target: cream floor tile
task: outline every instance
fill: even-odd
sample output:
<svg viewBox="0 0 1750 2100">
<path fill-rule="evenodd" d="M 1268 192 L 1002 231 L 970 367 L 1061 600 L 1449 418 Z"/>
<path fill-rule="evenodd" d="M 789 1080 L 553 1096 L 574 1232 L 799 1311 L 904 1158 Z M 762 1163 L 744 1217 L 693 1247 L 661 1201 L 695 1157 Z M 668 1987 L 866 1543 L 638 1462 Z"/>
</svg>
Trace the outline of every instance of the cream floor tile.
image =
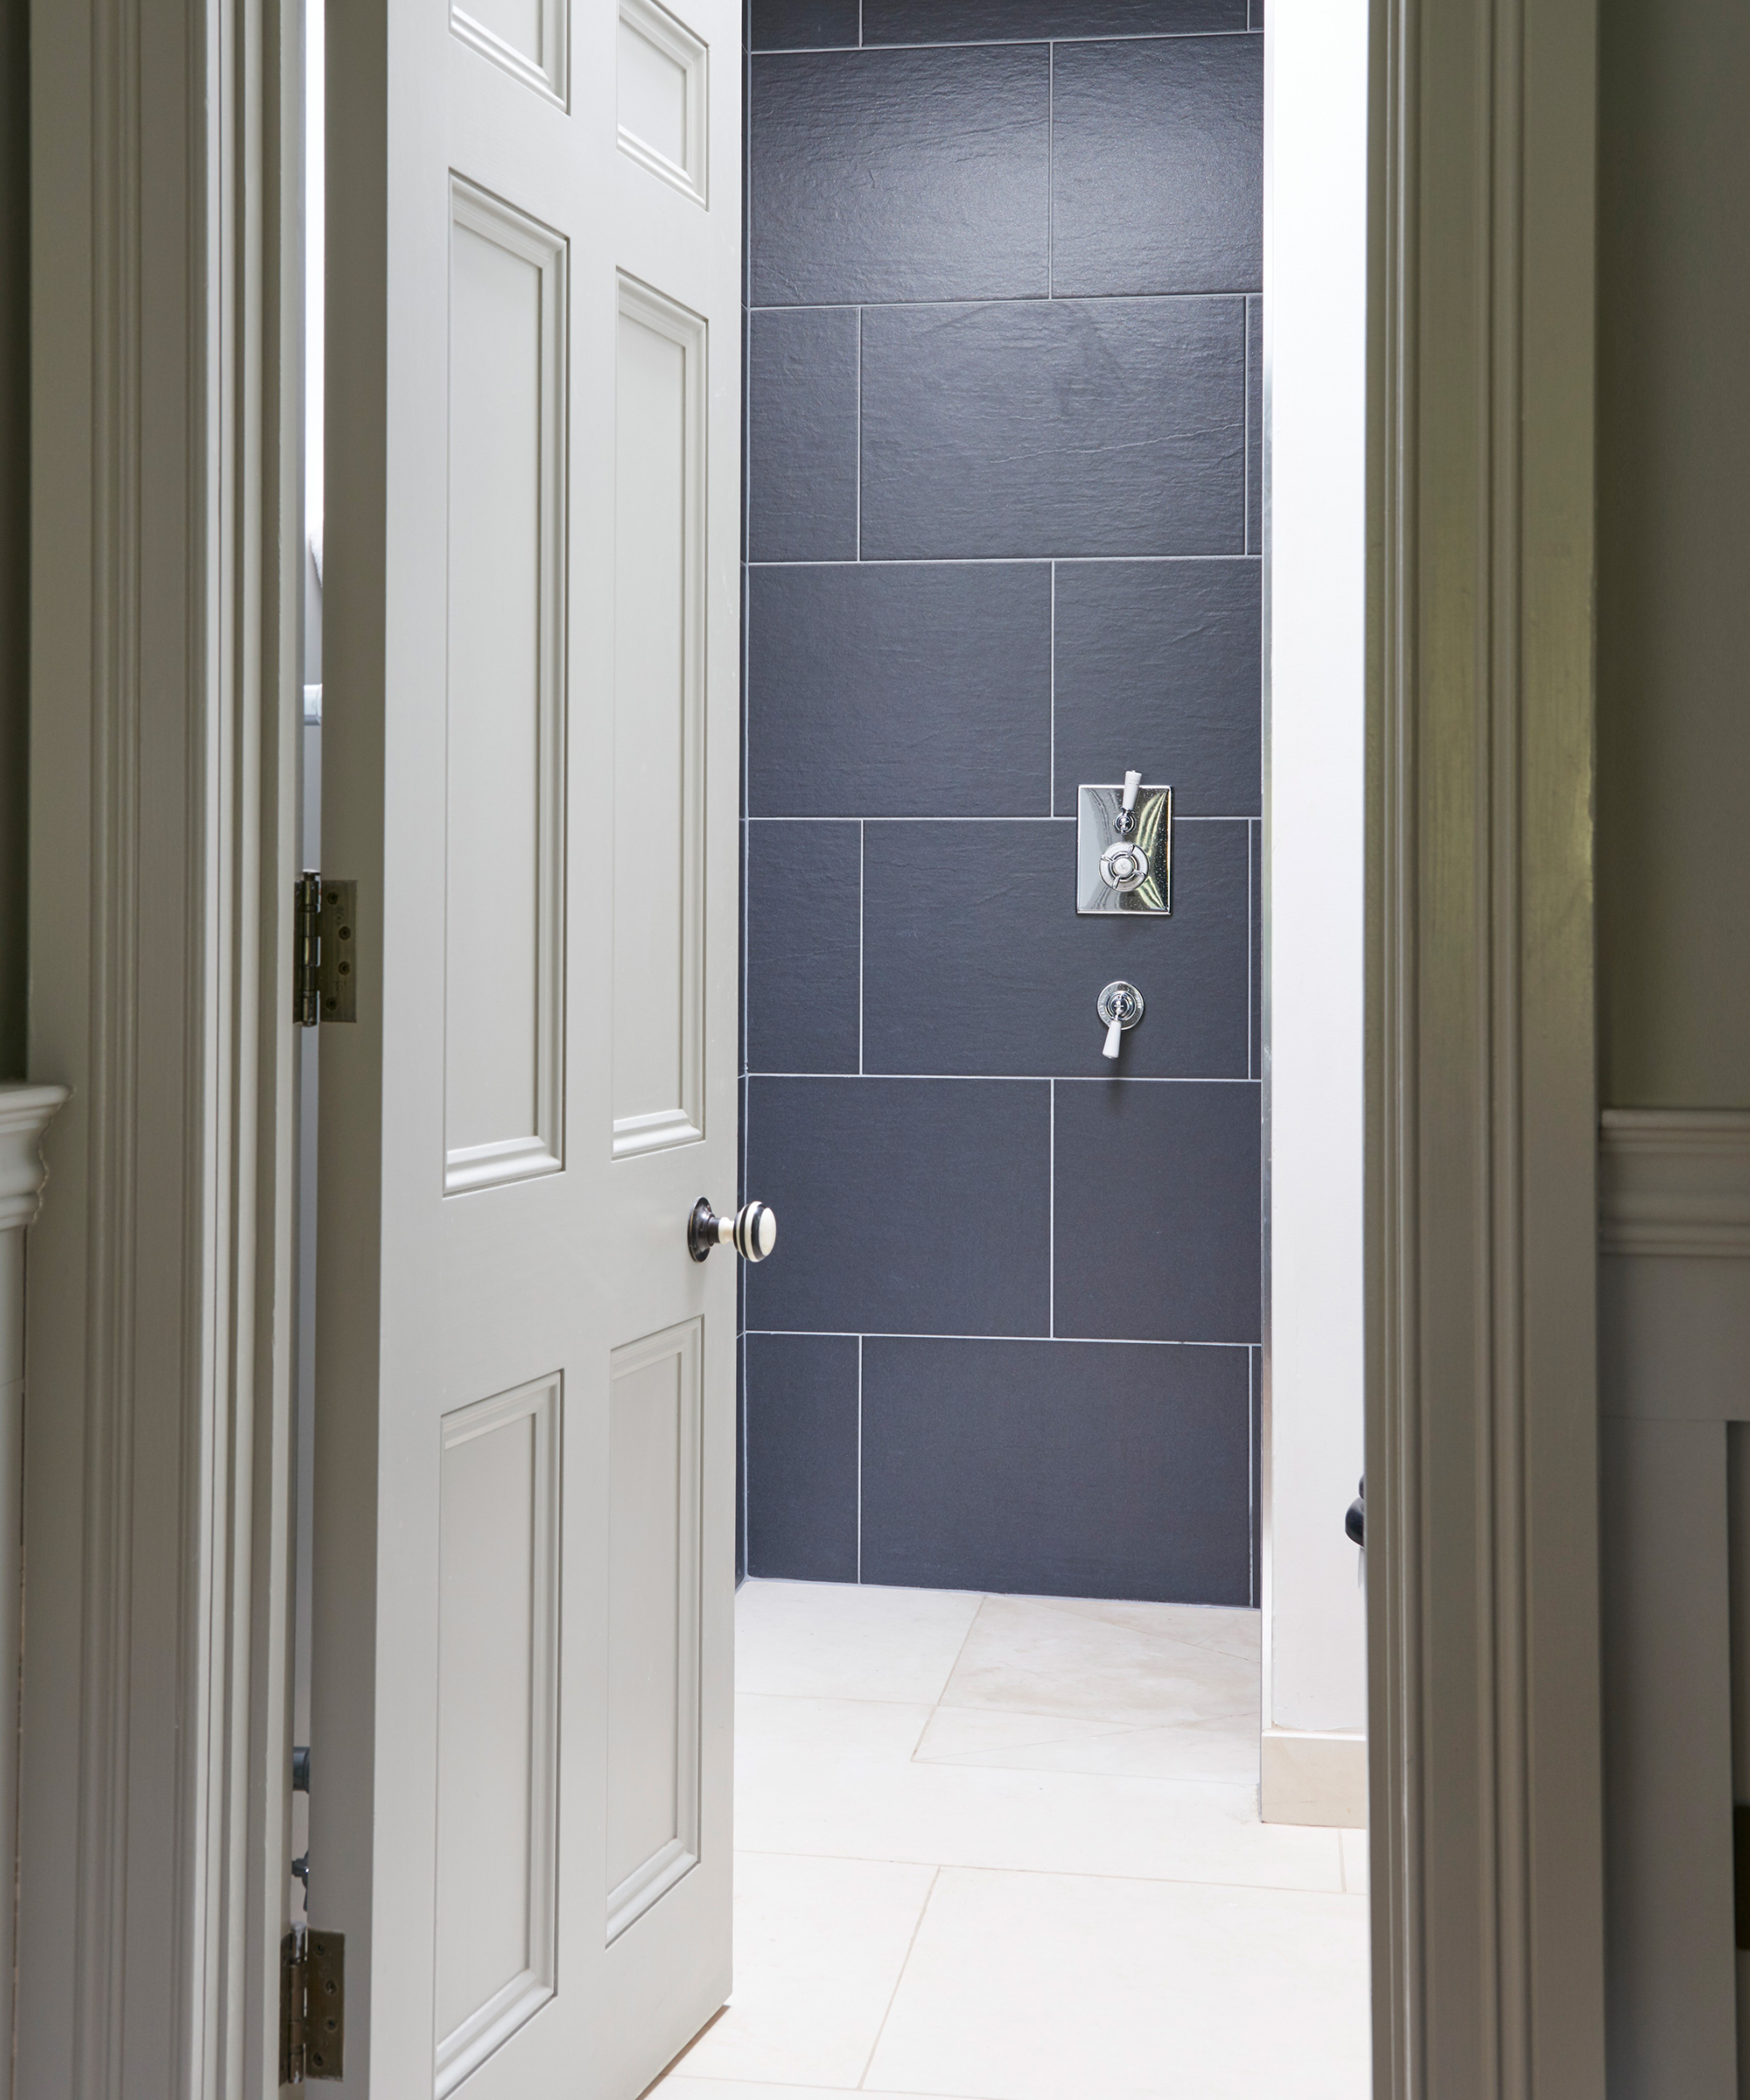
<svg viewBox="0 0 1750 2100">
<path fill-rule="evenodd" d="M 1258 1778 L 1258 1731 L 1256 1706 L 1236 1717 L 1210 1715 L 1150 1727 L 1077 1716 L 1025 1713 L 1008 1709 L 944 1706 L 934 1712 L 914 1756 L 920 1762 L 1017 1769 L 1124 1774 L 1256 1785 Z"/>
<path fill-rule="evenodd" d="M 1255 1611 L 1217 1607 L 993 1596 L 984 1599 L 953 1670 L 942 1702 L 951 1707 L 1009 1707 L 1032 1713 L 1058 1712 L 1143 1722 L 1248 1721 L 1256 1733 L 1260 1700 L 1260 1614 Z"/>
<path fill-rule="evenodd" d="M 745 1696 L 737 1702 L 737 1828 L 739 1845 L 756 1851 L 1109 1875 L 1169 1878 L 1341 1891 L 1340 1846 L 1336 1831 L 1259 1823 L 1255 1788 L 1127 1775 L 1013 1770 L 914 1762 L 912 1755 L 931 1712 L 924 1704 Z"/>
<path fill-rule="evenodd" d="M 1368 1837 L 1366 1830 L 1344 1830 L 1340 1834 L 1345 1888 L 1351 1894 L 1366 1894 L 1368 1886 Z"/>
<path fill-rule="evenodd" d="M 1369 2087 L 1365 1907 L 1337 1896 L 1143 1882 L 946 1870 L 939 1876 L 869 2071 L 871 2089 L 1014 2100 L 1364 2100 Z"/>
<path fill-rule="evenodd" d="M 848 2088 L 746 2082 L 710 2077 L 694 2078 L 677 2069 L 659 2083 L 652 2091 L 669 2093 L 672 2100 L 844 2100 Z M 906 2094 L 903 2096 L 878 2093 L 868 2089 L 857 2089 L 862 2100 L 963 2100 L 963 2096 Z"/>
<path fill-rule="evenodd" d="M 932 1702 L 939 1698 L 982 1600 L 976 1593 L 749 1579 L 742 1585 L 736 1600 L 736 1662 L 738 1689 L 760 1694 Z"/>
<path fill-rule="evenodd" d="M 932 1882 L 934 1867 L 844 1859 L 779 1858 L 738 1854 L 734 1908 L 734 1990 L 729 2007 L 664 2082 L 684 2085 L 696 2100 L 697 2079 L 766 2082 L 853 2089 L 863 2076 Z"/>
</svg>

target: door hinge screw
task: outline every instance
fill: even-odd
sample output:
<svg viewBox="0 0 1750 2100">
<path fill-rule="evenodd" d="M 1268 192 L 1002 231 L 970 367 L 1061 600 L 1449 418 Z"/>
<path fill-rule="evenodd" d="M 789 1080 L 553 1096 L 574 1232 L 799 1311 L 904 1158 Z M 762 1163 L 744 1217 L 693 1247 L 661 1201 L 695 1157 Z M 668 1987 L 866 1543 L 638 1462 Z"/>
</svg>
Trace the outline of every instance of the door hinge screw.
<svg viewBox="0 0 1750 2100">
<path fill-rule="evenodd" d="M 326 1022 L 354 1022 L 356 1018 L 356 880 L 323 878 L 318 872 L 306 872 L 294 884 L 294 1022 L 302 1027 Z"/>
<path fill-rule="evenodd" d="M 281 2083 L 292 2085 L 319 2079 L 339 2079 L 344 2075 L 345 1935 L 294 1927 L 286 1936 L 282 1945 Z"/>
</svg>

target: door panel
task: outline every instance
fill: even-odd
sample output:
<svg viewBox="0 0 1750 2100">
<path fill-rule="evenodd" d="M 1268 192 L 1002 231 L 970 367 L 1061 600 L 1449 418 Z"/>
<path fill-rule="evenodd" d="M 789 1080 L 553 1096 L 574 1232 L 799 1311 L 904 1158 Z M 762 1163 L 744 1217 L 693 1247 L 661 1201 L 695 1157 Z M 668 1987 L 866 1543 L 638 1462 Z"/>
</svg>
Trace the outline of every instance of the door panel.
<svg viewBox="0 0 1750 2100">
<path fill-rule="evenodd" d="M 613 1146 L 617 1157 L 696 1140 L 703 1133 L 703 788 L 704 670 L 701 620 L 704 602 L 705 325 L 696 314 L 622 276 L 616 343 L 614 774 L 616 856 L 613 877 Z"/>
<path fill-rule="evenodd" d="M 444 1424 L 440 1520 L 436 1965 L 438 2092 L 444 2093 L 554 1994 L 557 1860 L 560 1381 L 549 1379 L 447 1416 Z"/>
<path fill-rule="evenodd" d="M 556 1168 L 560 1163 L 563 1040 L 564 800 L 563 765 L 565 246 L 559 235 L 458 181 L 453 183 L 449 329 L 449 619 L 445 978 L 446 1186 L 452 1192 Z"/>
<path fill-rule="evenodd" d="M 698 1842 L 699 1711 L 698 1520 L 701 1374 L 698 1322 L 617 1350 L 612 1376 L 608 1692 L 607 1936 L 612 1942 L 696 1862 Z"/>
<path fill-rule="evenodd" d="M 311 1919 L 347 1936 L 346 2090 L 375 2095 L 633 2100 L 728 1994 L 734 1264 L 688 1258 L 685 1219 L 697 1195 L 735 1195 L 736 813 L 738 753 L 739 13 L 726 1 L 471 0 L 468 14 L 414 0 L 363 0 L 331 11 L 323 864 L 359 883 L 359 1022 L 322 1036 Z"/>
</svg>

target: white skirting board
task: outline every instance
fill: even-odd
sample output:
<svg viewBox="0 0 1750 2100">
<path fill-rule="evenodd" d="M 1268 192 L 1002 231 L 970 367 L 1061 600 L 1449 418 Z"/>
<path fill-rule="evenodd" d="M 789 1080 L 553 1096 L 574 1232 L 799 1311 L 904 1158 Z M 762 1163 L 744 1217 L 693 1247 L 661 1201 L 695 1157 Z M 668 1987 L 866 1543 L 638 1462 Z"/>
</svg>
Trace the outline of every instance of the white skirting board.
<svg viewBox="0 0 1750 2100">
<path fill-rule="evenodd" d="M 1368 1824 L 1368 1741 L 1363 1732 L 1306 1731 L 1272 1727 L 1263 1730 L 1260 1746 L 1260 1804 L 1264 1822 L 1358 1829 Z"/>
<path fill-rule="evenodd" d="M 1600 1166 L 1600 1306 L 1609 2064 L 1612 2099 L 1738 2100 L 1738 1998 L 1750 1957 L 1735 1952 L 1732 1908 L 1732 1547 L 1730 1457 L 1744 1454 L 1729 1425 L 1750 1421 L 1750 1113 L 1611 1110 L 1603 1116 Z M 1738 1744 L 1741 1798 L 1747 1745 Z"/>
</svg>

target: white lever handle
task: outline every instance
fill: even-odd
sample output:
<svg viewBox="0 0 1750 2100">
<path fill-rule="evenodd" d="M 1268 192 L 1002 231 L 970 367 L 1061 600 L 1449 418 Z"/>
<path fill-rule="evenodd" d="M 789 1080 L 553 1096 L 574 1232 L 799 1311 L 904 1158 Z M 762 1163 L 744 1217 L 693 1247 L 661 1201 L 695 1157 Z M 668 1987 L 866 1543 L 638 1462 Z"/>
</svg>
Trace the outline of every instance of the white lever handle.
<svg viewBox="0 0 1750 2100">
<path fill-rule="evenodd" d="M 1136 799 L 1142 780 L 1142 773 L 1136 771 L 1127 771 L 1125 774 L 1122 802 L 1123 810 L 1128 815 L 1133 811 Z"/>
<path fill-rule="evenodd" d="M 1116 1060 L 1119 1054 L 1120 1044 L 1124 1025 L 1121 1019 L 1114 1018 L 1109 1026 L 1102 1050 L 1102 1055 L 1109 1060 Z"/>
</svg>

